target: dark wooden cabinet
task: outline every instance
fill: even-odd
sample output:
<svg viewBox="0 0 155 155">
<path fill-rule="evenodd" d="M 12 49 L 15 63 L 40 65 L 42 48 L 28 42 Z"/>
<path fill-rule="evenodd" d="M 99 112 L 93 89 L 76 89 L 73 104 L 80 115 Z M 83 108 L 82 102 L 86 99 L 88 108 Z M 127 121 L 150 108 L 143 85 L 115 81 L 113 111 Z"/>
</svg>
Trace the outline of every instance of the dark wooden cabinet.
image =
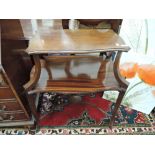
<svg viewBox="0 0 155 155">
<path fill-rule="evenodd" d="M 1 29 L 0 48 L 0 127 L 19 126 L 32 126 L 34 123 L 34 121 L 30 111 L 26 96 L 24 92 L 23 85 L 23 84 L 29 80 L 29 72 L 31 68 L 31 61 L 30 57 L 21 53 L 16 52 L 15 49 L 22 48 L 24 48 L 23 49 L 27 47 L 27 41 L 25 40 L 21 40 L 17 38 L 16 37 L 22 37 L 15 34 L 13 38 L 12 35 L 8 35 L 15 31 L 14 30 L 13 27 L 9 27 L 12 23 L 18 26 L 20 24 L 19 20 L 0 20 Z M 22 34 L 22 28 L 21 30 L 19 26 L 19 31 L 21 31 L 20 35 Z"/>
<path fill-rule="evenodd" d="M 1 65 L 1 70 L 0 75 L 1 79 L 0 92 L 0 121 L 1 125 L 6 125 L 1 123 L 10 122 L 22 121 L 25 120 L 25 121 L 30 119 L 29 115 L 25 109 L 22 104 L 22 102 L 18 96 L 17 96 L 16 92 L 9 79 L 7 76 L 7 75 L 2 67 Z"/>
<path fill-rule="evenodd" d="M 122 23 L 122 19 L 75 19 L 79 21 L 79 23 L 85 25 L 89 27 L 90 26 L 95 26 L 102 22 L 103 22 L 110 25 L 111 28 L 114 32 L 119 33 L 120 28 Z M 69 29 L 69 19 L 62 19 L 62 25 L 64 29 Z"/>
</svg>

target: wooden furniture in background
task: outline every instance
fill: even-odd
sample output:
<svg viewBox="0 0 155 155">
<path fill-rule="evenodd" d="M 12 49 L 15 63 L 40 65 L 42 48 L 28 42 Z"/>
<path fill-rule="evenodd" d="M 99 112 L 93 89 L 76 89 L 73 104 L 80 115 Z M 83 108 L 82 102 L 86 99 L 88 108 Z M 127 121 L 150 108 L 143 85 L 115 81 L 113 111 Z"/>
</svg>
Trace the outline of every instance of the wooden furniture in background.
<svg viewBox="0 0 155 155">
<path fill-rule="evenodd" d="M 3 68 L 3 75 L 5 70 L 5 77 L 2 77 L 1 75 L 1 79 L 5 80 L 5 78 L 9 79 L 9 83 L 8 81 L 6 81 L 8 89 L 2 88 L 0 92 L 0 98 L 2 99 L 0 103 L 0 115 L 1 117 L 0 126 L 4 127 L 5 126 L 19 126 L 23 125 L 25 126 L 29 126 L 34 124 L 34 120 L 32 117 L 32 115 L 26 95 L 24 91 L 23 84 L 29 81 L 29 76 L 31 69 L 33 65 L 33 62 L 30 56 L 21 50 L 20 51 L 20 52 L 15 51 L 15 49 L 26 49 L 28 46 L 29 38 L 31 38 L 34 34 L 36 30 L 45 33 L 43 34 L 49 33 L 50 29 L 58 29 L 62 28 L 61 20 L 32 20 L 28 19 L 24 20 L 14 19 L 0 19 L 1 35 L 1 51 L 2 55 L 1 60 L 1 68 Z M 12 104 L 6 103 L 3 101 L 7 101 L 5 95 L 6 94 L 5 90 L 9 90 L 12 92 L 12 88 L 13 90 L 13 95 L 15 96 L 10 96 L 11 101 L 15 101 L 13 102 L 9 102 Z M 10 120 L 9 121 L 10 115 L 11 114 L 15 115 L 18 110 L 20 110 L 20 118 L 18 115 L 18 121 L 17 118 L 12 118 L 12 115 Z M 5 112 L 10 114 L 8 115 L 4 117 Z M 10 105 L 12 110 L 11 112 L 10 110 Z M 7 104 L 7 108 L 5 105 L 3 104 Z M 9 86 L 11 85 L 12 87 Z"/>
<path fill-rule="evenodd" d="M 97 26 L 99 23 L 104 22 L 108 24 L 110 24 L 111 28 L 114 32 L 119 33 L 120 28 L 122 23 L 122 19 L 75 19 L 78 20 L 80 23 L 81 24 L 88 26 Z M 69 19 L 62 19 L 62 25 L 64 29 L 69 29 Z"/>
<path fill-rule="evenodd" d="M 31 113 L 26 96 L 24 94 L 23 84 L 28 81 L 29 81 L 29 73 L 32 67 L 32 64 L 29 56 L 22 52 L 18 53 L 13 50 L 16 49 L 27 48 L 28 44 L 28 41 L 23 39 L 24 37 L 23 31 L 20 22 L 20 20 L 0 20 L 1 31 L 0 50 L 0 104 L 0 127 L 13 126 L 28 126 L 30 127 L 34 125 L 34 120 Z"/>
<path fill-rule="evenodd" d="M 89 30 L 79 29 L 74 31 L 72 30 L 50 30 L 49 34 L 37 33 L 31 38 L 29 42 L 29 47 L 24 51 L 32 56 L 35 64 L 31 72 L 30 81 L 24 85 L 25 90 L 31 104 L 31 109 L 37 121 L 39 118 L 37 111 L 37 109 L 34 104 L 34 94 L 38 94 L 42 92 L 53 92 L 66 94 L 85 94 L 95 92 L 99 92 L 111 90 L 115 90 L 119 91 L 119 95 L 113 112 L 111 118 L 110 122 L 109 127 L 112 128 L 116 113 L 119 107 L 126 90 L 129 84 L 120 76 L 118 66 L 119 68 L 119 63 L 122 52 L 126 52 L 130 49 L 123 41 L 114 31 L 110 30 L 94 30 L 96 29 Z M 109 51 L 116 52 L 115 60 L 104 60 L 103 57 L 86 55 L 90 53 L 111 52 Z M 77 54 L 74 56 L 69 54 Z"/>
<path fill-rule="evenodd" d="M 68 28 L 75 29 L 98 29 L 96 28 L 105 29 L 111 29 L 118 34 L 121 27 L 122 21 L 121 19 L 74 19 L 76 20 L 63 19 L 62 21 L 62 25 L 64 29 L 70 29 Z M 108 58 L 112 56 L 113 58 L 115 53 L 110 52 L 108 53 L 104 53 L 106 52 L 102 53 L 101 51 L 100 56 L 106 55 L 104 56 L 107 58 Z"/>
</svg>

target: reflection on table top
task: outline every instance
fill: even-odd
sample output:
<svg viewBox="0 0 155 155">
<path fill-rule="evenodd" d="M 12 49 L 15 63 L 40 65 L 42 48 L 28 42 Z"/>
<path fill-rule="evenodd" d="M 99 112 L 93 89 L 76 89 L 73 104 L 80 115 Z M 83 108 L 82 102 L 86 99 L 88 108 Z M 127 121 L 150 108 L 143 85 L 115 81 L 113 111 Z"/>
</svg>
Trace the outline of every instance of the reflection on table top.
<svg viewBox="0 0 155 155">
<path fill-rule="evenodd" d="M 121 37 L 120 37 L 115 33 L 111 30 L 107 30 L 87 29 L 69 30 L 65 30 L 61 29 L 62 30 L 53 30 L 48 33 L 41 33 L 36 32 L 36 34 L 31 38 L 29 42 L 29 46 L 27 50 L 28 54 L 36 54 L 57 53 L 81 53 L 86 52 L 88 53 L 106 51 L 112 51 L 116 50 L 127 51 L 129 50 L 129 47 L 125 45 L 125 44 Z"/>
</svg>

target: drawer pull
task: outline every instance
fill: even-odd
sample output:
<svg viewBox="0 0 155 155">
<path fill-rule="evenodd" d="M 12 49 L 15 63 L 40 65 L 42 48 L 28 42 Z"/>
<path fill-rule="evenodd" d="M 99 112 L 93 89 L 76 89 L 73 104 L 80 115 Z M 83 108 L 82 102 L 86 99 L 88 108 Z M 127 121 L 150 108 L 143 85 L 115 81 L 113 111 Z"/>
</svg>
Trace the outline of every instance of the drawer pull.
<svg viewBox="0 0 155 155">
<path fill-rule="evenodd" d="M 13 120 L 14 118 L 15 117 L 11 115 L 9 119 L 9 120 Z"/>
<path fill-rule="evenodd" d="M 6 110 L 6 105 L 3 105 L 2 108 L 2 110 Z"/>
<path fill-rule="evenodd" d="M 4 104 L 0 110 L 0 112 L 4 112 L 6 110 L 6 106 Z"/>
<path fill-rule="evenodd" d="M 0 121 L 3 121 L 4 120 L 2 116 L 0 116 Z"/>
<path fill-rule="evenodd" d="M 0 113 L 0 123 L 3 122 L 8 122 L 19 121 L 28 120 L 24 113 L 20 113 L 8 114 L 10 113 L 6 114 L 5 113 L 1 115 Z"/>
</svg>

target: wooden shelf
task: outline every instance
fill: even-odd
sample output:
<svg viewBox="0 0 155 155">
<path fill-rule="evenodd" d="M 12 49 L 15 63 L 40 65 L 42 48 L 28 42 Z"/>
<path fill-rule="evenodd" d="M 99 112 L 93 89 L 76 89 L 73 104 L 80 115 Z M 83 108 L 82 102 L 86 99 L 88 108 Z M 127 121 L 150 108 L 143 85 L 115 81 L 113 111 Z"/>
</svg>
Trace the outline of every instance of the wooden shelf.
<svg viewBox="0 0 155 155">
<path fill-rule="evenodd" d="M 47 56 L 49 57 L 44 57 L 44 60 L 41 60 L 41 72 L 40 77 L 37 84 L 36 84 L 35 88 L 29 91 L 29 94 L 40 92 L 48 92 L 53 91 L 51 92 L 68 93 L 73 94 L 82 93 L 86 93 L 102 91 L 107 90 L 119 90 L 119 85 L 116 79 L 115 78 L 113 71 L 113 64 L 112 60 L 105 60 L 101 57 L 97 56 Z M 35 72 L 35 68 L 34 66 L 31 72 L 31 78 L 33 78 Z"/>
</svg>

